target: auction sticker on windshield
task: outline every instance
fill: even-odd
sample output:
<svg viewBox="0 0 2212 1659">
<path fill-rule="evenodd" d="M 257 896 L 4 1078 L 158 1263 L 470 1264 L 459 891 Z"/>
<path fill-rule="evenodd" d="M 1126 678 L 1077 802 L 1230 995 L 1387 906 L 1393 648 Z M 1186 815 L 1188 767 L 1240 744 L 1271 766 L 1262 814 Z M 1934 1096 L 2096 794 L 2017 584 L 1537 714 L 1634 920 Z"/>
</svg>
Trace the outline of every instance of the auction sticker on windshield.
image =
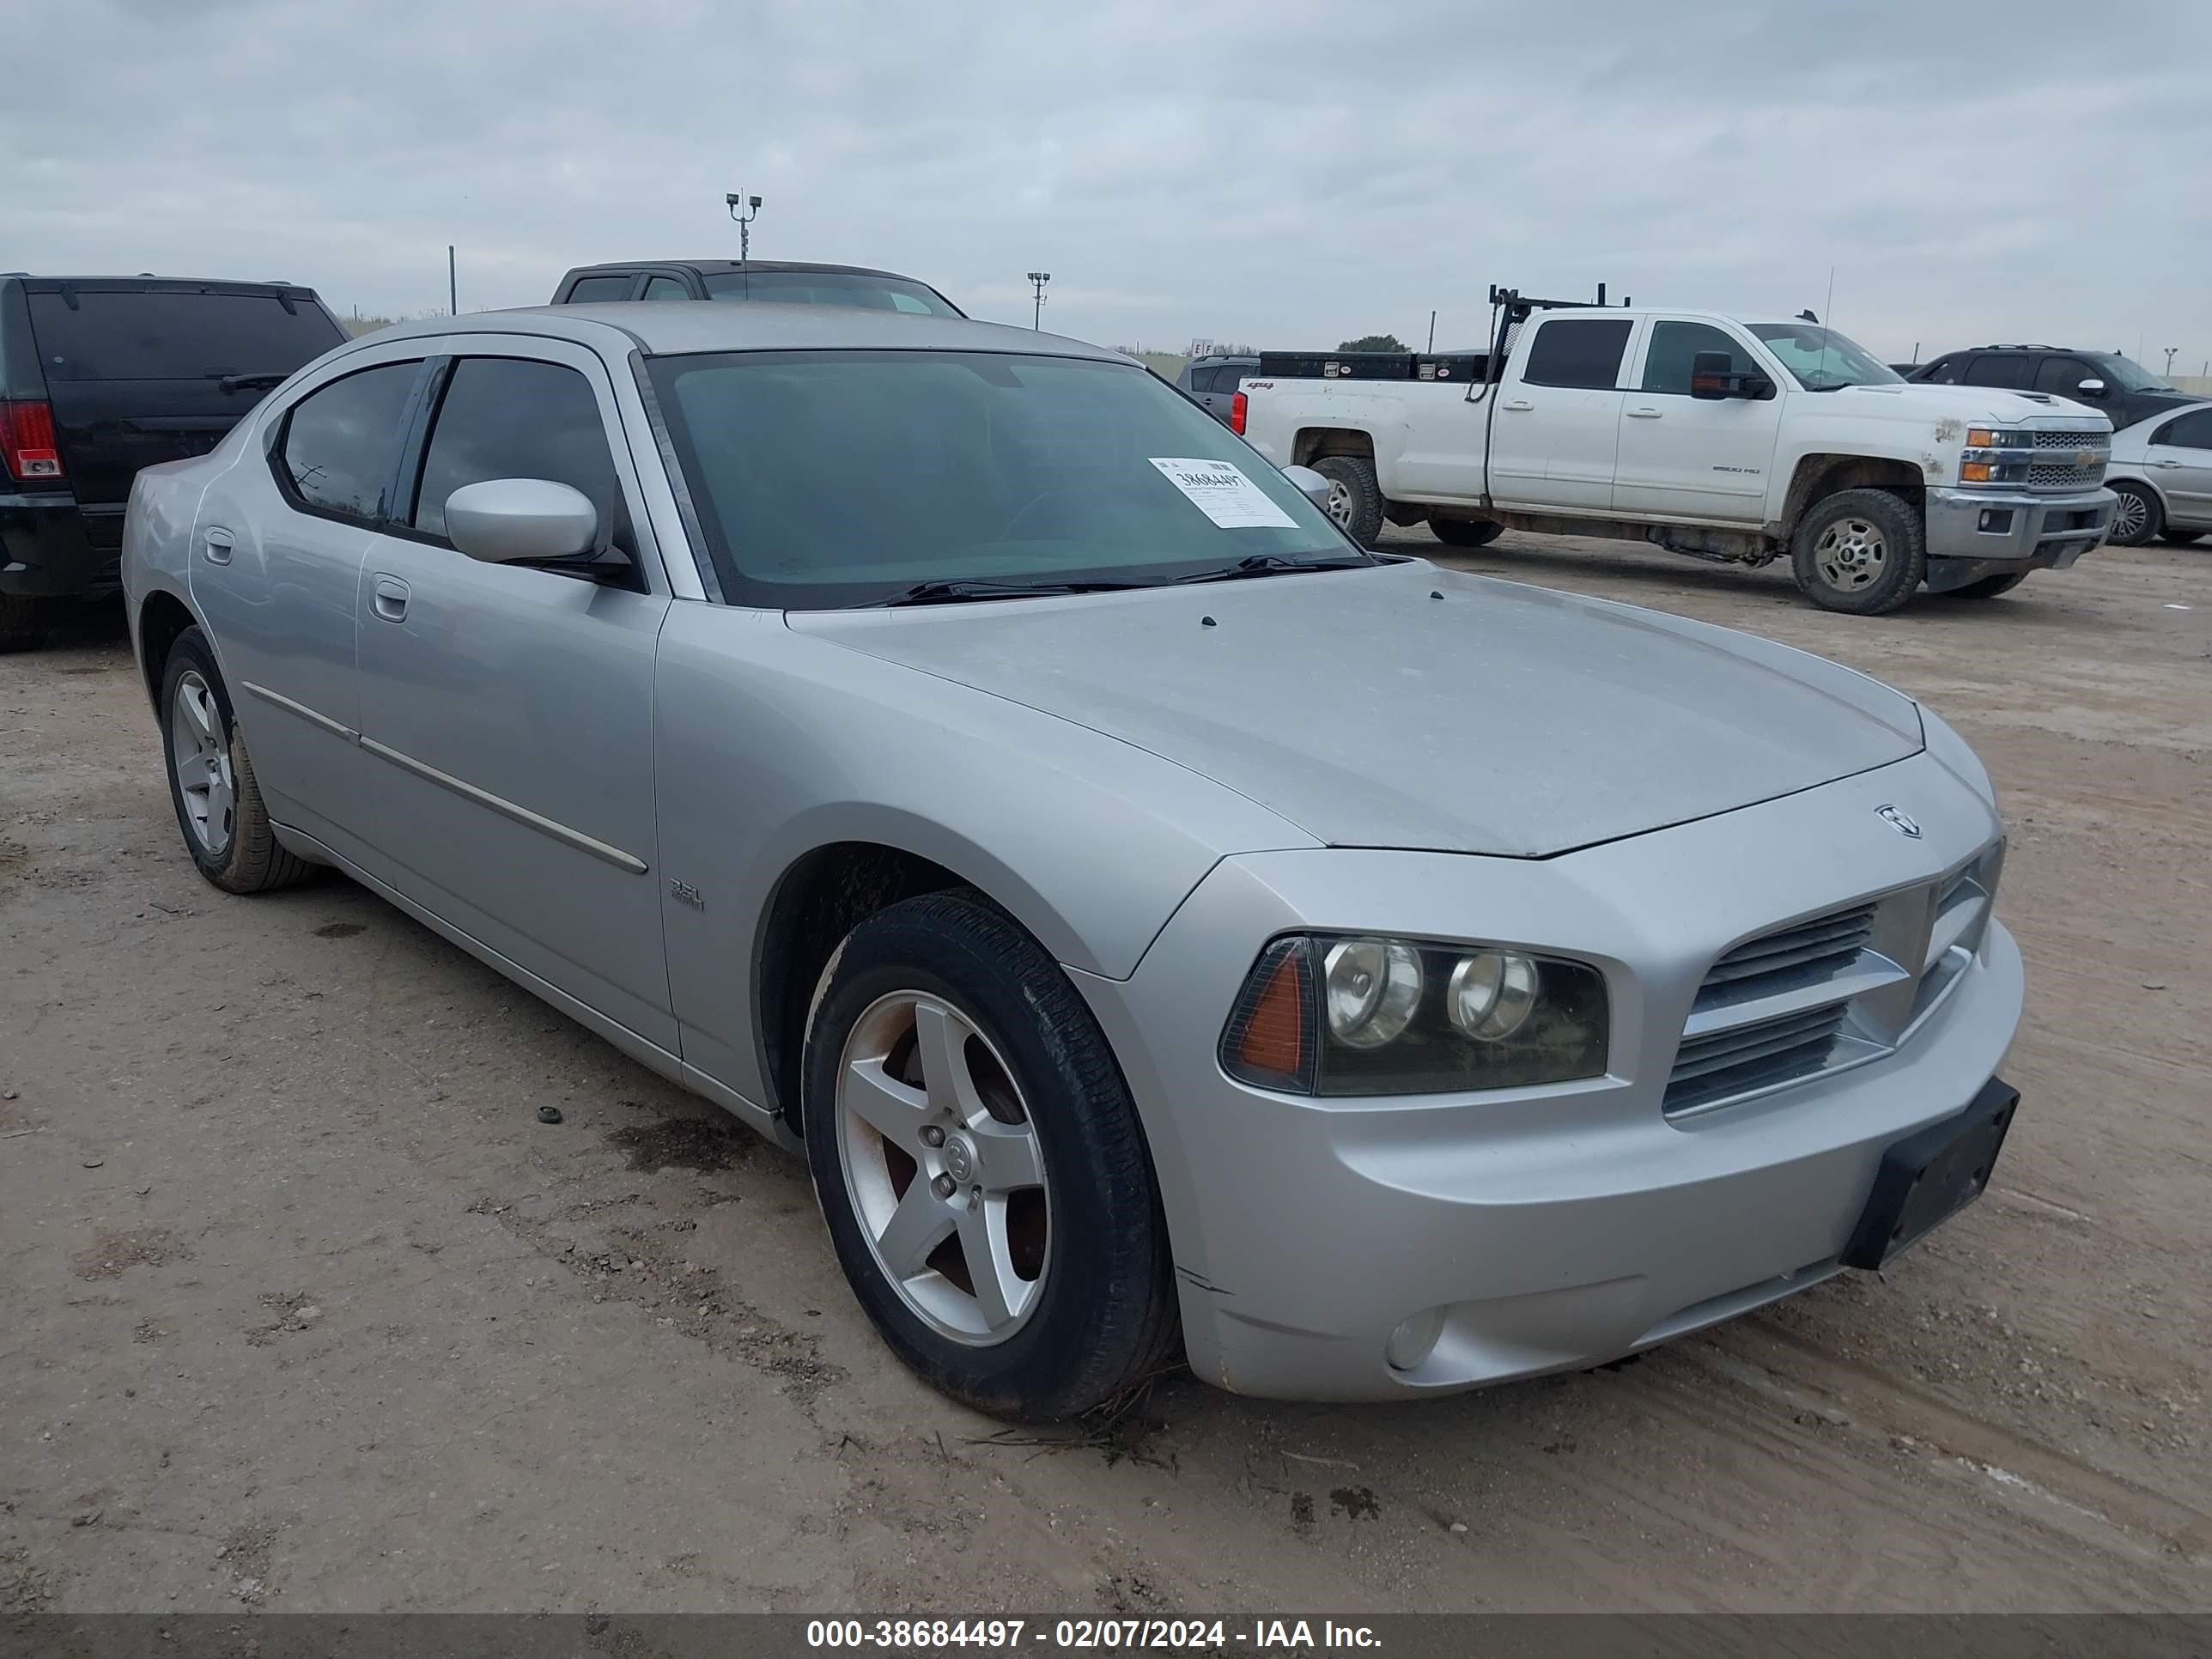
<svg viewBox="0 0 2212 1659">
<path fill-rule="evenodd" d="M 1232 463 L 1203 459 L 1148 457 L 1152 465 L 1218 526 L 1227 528 L 1253 527 L 1297 528 L 1294 521 Z"/>
</svg>

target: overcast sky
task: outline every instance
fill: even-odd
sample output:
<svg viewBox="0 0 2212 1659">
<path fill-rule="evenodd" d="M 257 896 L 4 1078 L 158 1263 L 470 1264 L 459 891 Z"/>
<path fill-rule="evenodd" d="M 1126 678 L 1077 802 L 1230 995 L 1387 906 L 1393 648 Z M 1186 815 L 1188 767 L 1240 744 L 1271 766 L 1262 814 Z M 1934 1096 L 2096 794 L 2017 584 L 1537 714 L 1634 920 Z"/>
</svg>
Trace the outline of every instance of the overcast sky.
<svg viewBox="0 0 2212 1659">
<path fill-rule="evenodd" d="M 1480 340 L 1488 283 L 1579 295 L 1603 279 L 1613 295 L 1755 314 L 1814 308 L 1888 358 L 2003 338 L 2116 348 L 2191 374 L 2212 355 L 2212 6 L 2204 0 L 2000 0 L 1999 4 L 1607 0 L 1503 6 L 1463 0 L 1087 0 L 1080 4 L 806 0 L 0 0 L 0 39 L 25 52 L 0 102 L 0 267 L 286 278 L 314 285 L 337 309 L 413 315 L 445 306 L 445 245 L 459 244 L 462 309 L 541 302 L 568 264 L 620 257 L 735 256 L 725 192 L 760 193 L 757 255 L 878 264 L 927 278 L 977 316 L 1028 321 L 1027 270 L 1052 271 L 1046 325 L 1091 341 L 1179 349 L 1194 336 L 1303 347 L 1383 329 L 1419 344 L 1435 307 L 1440 346 Z"/>
</svg>

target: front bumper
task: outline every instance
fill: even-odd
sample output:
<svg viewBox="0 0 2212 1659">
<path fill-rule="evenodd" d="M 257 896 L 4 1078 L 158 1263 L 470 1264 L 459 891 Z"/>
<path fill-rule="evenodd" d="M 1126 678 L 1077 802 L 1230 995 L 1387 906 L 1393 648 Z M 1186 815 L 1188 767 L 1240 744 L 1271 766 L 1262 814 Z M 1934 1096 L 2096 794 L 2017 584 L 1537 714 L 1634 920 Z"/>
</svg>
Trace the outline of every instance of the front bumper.
<svg viewBox="0 0 2212 1659">
<path fill-rule="evenodd" d="M 37 493 L 0 493 L 0 593 L 46 598 L 104 596 L 119 590 L 119 551 L 117 546 L 97 544 L 88 531 L 86 517 L 73 497 L 64 492 Z"/>
<path fill-rule="evenodd" d="M 1692 1118 L 1664 1118 L 1660 1102 L 1691 1000 L 1710 961 L 1738 939 L 1864 895 L 1925 881 L 1971 856 L 1999 832 L 1994 813 L 1972 788 L 1928 755 L 1741 811 L 1545 861 L 1345 849 L 1249 855 L 1224 861 L 1181 908 L 1128 981 L 1076 975 L 1114 1043 L 1146 1126 L 1174 1246 L 1188 1351 L 1198 1375 L 1241 1393 L 1310 1399 L 1372 1399 L 1440 1392 L 1601 1363 L 1803 1288 L 1838 1272 L 1887 1146 L 1971 1103 L 2004 1057 L 2023 1003 L 2021 958 L 1997 925 L 1947 1000 L 1895 1054 Z M 1267 938 L 1304 927 L 1537 945 L 1594 963 L 1606 973 L 1613 1018 L 1608 1075 L 1572 1085 L 1448 1096 L 1311 1099 L 1249 1089 L 1223 1074 L 1214 1053 L 1235 990 Z M 1385 1363 L 1385 1343 L 1401 1320 L 1447 1308 L 1444 1334 L 1430 1358 L 1404 1372 Z M 1908 805 L 1923 837 L 1905 840 L 1875 814 L 1887 804 Z"/>
<path fill-rule="evenodd" d="M 2112 525 L 2118 497 L 2105 488 L 2057 495 L 1932 487 L 1926 491 L 1926 532 L 1930 588 L 1960 586 L 1990 574 L 2044 568 L 2065 568 L 2104 540 Z"/>
</svg>

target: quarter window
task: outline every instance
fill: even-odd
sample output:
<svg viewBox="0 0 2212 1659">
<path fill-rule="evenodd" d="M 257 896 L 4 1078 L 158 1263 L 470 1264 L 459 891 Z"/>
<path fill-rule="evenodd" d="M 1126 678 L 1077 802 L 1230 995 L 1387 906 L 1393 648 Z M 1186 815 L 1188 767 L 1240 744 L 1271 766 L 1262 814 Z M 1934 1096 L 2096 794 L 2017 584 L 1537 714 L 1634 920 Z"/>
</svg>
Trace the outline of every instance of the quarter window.
<svg viewBox="0 0 2212 1659">
<path fill-rule="evenodd" d="M 1532 385 L 1589 389 L 1614 389 L 1632 329 L 1629 319 L 1556 319 L 1541 323 L 1522 371 L 1522 380 Z"/>
<path fill-rule="evenodd" d="M 1730 373 L 1741 375 L 1762 372 L 1747 348 L 1721 330 L 1701 323 L 1662 321 L 1654 325 L 1640 388 L 1646 392 L 1689 395 L 1693 360 L 1699 352 L 1721 352 L 1730 356 Z"/>
<path fill-rule="evenodd" d="M 690 297 L 685 285 L 679 281 L 663 276 L 656 275 L 649 277 L 641 297 L 649 301 L 685 301 Z"/>
<path fill-rule="evenodd" d="M 406 420 L 421 368 L 419 360 L 376 366 L 327 384 L 300 401 L 289 413 L 277 459 L 282 475 L 297 501 L 308 507 L 372 522 L 386 516 L 386 491 L 398 461 Z"/>
<path fill-rule="evenodd" d="M 445 504 L 455 489 L 490 479 L 534 478 L 568 483 L 582 493 L 599 508 L 599 547 L 629 543 L 620 489 L 597 398 L 583 374 L 562 365 L 519 358 L 467 357 L 456 362 L 444 392 L 423 459 L 412 524 L 418 532 L 443 537 Z"/>
<path fill-rule="evenodd" d="M 2212 451 L 2212 410 L 2196 411 L 2180 417 L 2162 428 L 2152 441 L 2155 443 L 2176 447 Z"/>
<path fill-rule="evenodd" d="M 585 303 L 622 300 L 625 298 L 634 278 L 629 273 L 592 276 L 579 279 L 572 286 L 568 297 L 568 303 Z"/>
<path fill-rule="evenodd" d="M 1986 354 L 1975 359 L 1964 376 L 1964 384 L 2005 389 L 2026 389 L 2029 384 L 2031 360 L 2024 356 Z"/>
</svg>

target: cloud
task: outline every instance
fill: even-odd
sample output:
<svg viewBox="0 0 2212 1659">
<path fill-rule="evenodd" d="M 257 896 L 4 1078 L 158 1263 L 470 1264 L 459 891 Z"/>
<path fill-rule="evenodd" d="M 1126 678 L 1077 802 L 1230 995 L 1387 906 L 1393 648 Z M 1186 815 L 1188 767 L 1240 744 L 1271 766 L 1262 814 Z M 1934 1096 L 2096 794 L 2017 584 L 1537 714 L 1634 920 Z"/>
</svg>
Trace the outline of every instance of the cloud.
<svg viewBox="0 0 2212 1659">
<path fill-rule="evenodd" d="M 829 0 L 539 0 L 531 6 L 479 0 L 82 0 L 35 10 L 42 76 L 15 81 L 0 117 L 0 236 L 24 267 L 289 276 L 362 311 L 414 313 L 443 305 L 446 244 L 459 245 L 465 307 L 538 302 L 568 264 L 609 258 L 733 254 L 723 193 L 761 193 L 756 252 L 883 265 L 925 277 L 984 315 L 1027 321 L 1027 269 L 1055 272 L 1046 314 L 1064 332 L 1174 347 L 1194 335 L 1316 345 L 1377 329 L 1461 343 L 1480 337 L 1488 283 L 1581 295 L 1600 279 L 1638 299 L 1769 314 L 1824 306 L 1832 267 L 1836 320 L 1886 356 L 2014 337 L 2182 350 L 2181 369 L 2212 354 L 2202 276 L 2212 257 L 2212 195 L 2193 183 L 2212 119 L 2194 82 L 2212 55 L 2212 9 L 2194 0 L 2141 0 L 2117 52 L 2106 15 L 2066 0 L 2015 0 L 1970 28 L 1926 3 L 1667 5 L 1586 0 L 1568 9 L 1419 0 L 1353 8 L 1336 0 L 1118 0 L 1088 7 Z M 33 0 L 0 0 L 0 38 L 27 40 Z"/>
</svg>

